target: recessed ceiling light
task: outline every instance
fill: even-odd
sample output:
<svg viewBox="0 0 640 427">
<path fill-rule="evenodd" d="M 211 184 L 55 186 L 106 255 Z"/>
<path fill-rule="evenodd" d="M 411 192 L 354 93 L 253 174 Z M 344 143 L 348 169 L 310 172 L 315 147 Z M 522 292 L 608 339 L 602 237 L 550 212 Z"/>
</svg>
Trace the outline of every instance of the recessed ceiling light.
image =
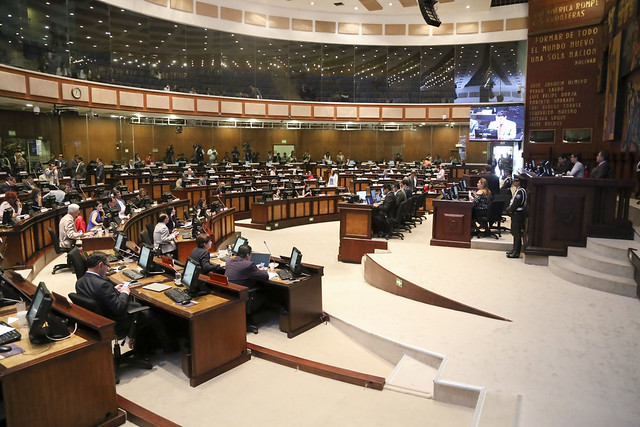
<svg viewBox="0 0 640 427">
<path fill-rule="evenodd" d="M 467 5 L 466 8 L 469 9 L 470 7 L 470 5 Z"/>
</svg>

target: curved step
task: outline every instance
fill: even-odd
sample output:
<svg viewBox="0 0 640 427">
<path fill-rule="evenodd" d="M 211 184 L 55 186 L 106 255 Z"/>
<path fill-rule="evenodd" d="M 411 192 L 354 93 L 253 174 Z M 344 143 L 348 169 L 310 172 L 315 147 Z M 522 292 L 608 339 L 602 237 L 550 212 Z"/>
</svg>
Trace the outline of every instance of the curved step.
<svg viewBox="0 0 640 427">
<path fill-rule="evenodd" d="M 593 289 L 624 296 L 632 297 L 636 298 L 637 286 L 634 280 L 599 272 L 582 267 L 573 263 L 565 257 L 556 257 L 550 256 L 548 265 L 550 270 L 557 276 L 575 284 Z"/>
<path fill-rule="evenodd" d="M 574 247 L 568 247 L 567 259 L 575 264 L 590 270 L 592 270 L 625 278 L 633 279 L 634 271 L 633 267 L 628 260 L 628 258 L 621 260 L 604 256 L 594 252 L 588 248 Z"/>
<path fill-rule="evenodd" d="M 587 249 L 592 250 L 593 252 L 606 257 L 621 260 L 626 260 L 627 259 L 628 248 L 634 248 L 640 250 L 640 243 L 634 240 L 612 239 L 599 238 L 587 237 Z"/>
</svg>

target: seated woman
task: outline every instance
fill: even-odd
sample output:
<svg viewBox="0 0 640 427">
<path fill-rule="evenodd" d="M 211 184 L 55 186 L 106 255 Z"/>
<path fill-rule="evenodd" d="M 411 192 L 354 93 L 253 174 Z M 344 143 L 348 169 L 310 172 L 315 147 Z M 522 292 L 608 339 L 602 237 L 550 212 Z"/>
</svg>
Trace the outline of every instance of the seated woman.
<svg viewBox="0 0 640 427">
<path fill-rule="evenodd" d="M 202 274 L 207 274 L 211 272 L 220 274 L 224 274 L 224 268 L 217 264 L 210 264 L 210 253 L 209 251 L 212 245 L 211 238 L 208 234 L 202 233 L 197 236 L 196 241 L 197 246 L 192 252 L 189 257 L 199 263 L 202 269 Z"/>
<path fill-rule="evenodd" d="M 178 221 L 176 217 L 176 211 L 175 207 L 171 207 L 167 208 L 166 213 L 168 215 L 169 219 L 167 225 L 166 223 L 168 230 L 169 228 L 169 232 L 173 232 L 176 227 L 178 227 Z"/>
<path fill-rule="evenodd" d="M 311 196 L 311 189 L 309 185 L 310 184 L 306 184 L 303 190 L 298 191 L 298 192 L 299 197 L 307 197 Z"/>
<path fill-rule="evenodd" d="M 30 199 L 32 203 L 31 204 L 33 210 L 39 212 L 43 208 L 42 199 L 42 191 L 38 188 L 37 187 L 32 190 L 31 191 L 31 197 Z"/>
<path fill-rule="evenodd" d="M 273 193 L 272 200 L 281 200 L 281 196 L 280 189 L 279 187 L 274 194 Z"/>
<path fill-rule="evenodd" d="M 75 219 L 74 224 L 75 222 L 75 227 L 77 231 L 84 233 L 86 232 L 86 228 L 87 226 L 82 215 L 80 213 Z"/>
<path fill-rule="evenodd" d="M 4 201 L 0 205 L 0 220 L 3 216 L 5 211 L 9 208 L 13 209 L 12 217 L 15 217 L 21 214 L 22 209 L 22 205 L 15 191 L 6 191 Z"/>
<path fill-rule="evenodd" d="M 471 191 L 469 195 L 470 198 L 473 202 L 472 218 L 475 223 L 486 222 L 486 217 L 490 201 L 492 197 L 490 190 L 488 188 L 488 184 L 486 178 L 480 178 L 477 185 L 478 189 L 477 191 Z M 484 227 L 486 230 L 486 223 Z"/>
<path fill-rule="evenodd" d="M 207 215 L 207 207 L 205 204 L 205 200 L 204 198 L 200 198 L 198 202 L 194 207 L 194 211 L 195 213 L 197 218 L 201 220 L 202 219 Z M 175 208 L 174 211 L 175 213 Z"/>
<path fill-rule="evenodd" d="M 92 228 L 102 226 L 102 224 L 104 213 L 102 202 L 97 202 L 95 209 L 91 212 L 89 218 L 88 223 L 86 227 L 86 231 L 90 231 Z"/>
</svg>

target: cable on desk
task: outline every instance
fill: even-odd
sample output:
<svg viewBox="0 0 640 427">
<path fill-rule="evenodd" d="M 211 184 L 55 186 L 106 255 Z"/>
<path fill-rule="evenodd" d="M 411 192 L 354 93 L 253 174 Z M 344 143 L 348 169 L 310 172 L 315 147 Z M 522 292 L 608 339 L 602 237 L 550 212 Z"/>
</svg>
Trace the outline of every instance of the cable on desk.
<svg viewBox="0 0 640 427">
<path fill-rule="evenodd" d="M 78 324 L 79 323 L 75 322 L 75 326 L 73 331 L 67 336 L 62 338 L 54 338 L 47 335 L 46 337 L 51 341 L 62 341 L 70 338 L 75 335 L 76 332 L 78 328 Z"/>
</svg>

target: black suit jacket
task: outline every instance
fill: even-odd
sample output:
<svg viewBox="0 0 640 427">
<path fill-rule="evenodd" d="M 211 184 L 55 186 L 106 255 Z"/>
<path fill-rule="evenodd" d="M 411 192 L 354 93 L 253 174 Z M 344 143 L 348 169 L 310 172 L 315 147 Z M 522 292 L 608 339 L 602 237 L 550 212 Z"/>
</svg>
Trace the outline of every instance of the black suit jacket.
<svg viewBox="0 0 640 427">
<path fill-rule="evenodd" d="M 604 161 L 599 165 L 594 168 L 589 176 L 592 178 L 611 178 L 613 175 L 613 171 L 608 161 Z"/>
<path fill-rule="evenodd" d="M 202 269 L 202 274 L 207 274 L 210 272 L 212 272 L 220 274 L 224 274 L 224 269 L 219 265 L 210 263 L 210 254 L 205 248 L 196 247 L 189 256 L 199 263 Z"/>
<path fill-rule="evenodd" d="M 131 320 L 127 313 L 128 309 L 132 304 L 138 307 L 138 303 L 131 301 L 128 294 L 119 292 L 115 289 L 114 284 L 106 279 L 87 271 L 84 276 L 77 281 L 75 287 L 78 294 L 94 300 L 107 318 L 114 320 L 117 324 L 116 328 L 120 331 L 128 331 Z"/>
<path fill-rule="evenodd" d="M 394 193 L 390 190 L 385 197 L 381 205 L 378 206 L 377 211 L 384 214 L 388 217 L 394 217 L 396 212 L 396 199 Z"/>
</svg>

